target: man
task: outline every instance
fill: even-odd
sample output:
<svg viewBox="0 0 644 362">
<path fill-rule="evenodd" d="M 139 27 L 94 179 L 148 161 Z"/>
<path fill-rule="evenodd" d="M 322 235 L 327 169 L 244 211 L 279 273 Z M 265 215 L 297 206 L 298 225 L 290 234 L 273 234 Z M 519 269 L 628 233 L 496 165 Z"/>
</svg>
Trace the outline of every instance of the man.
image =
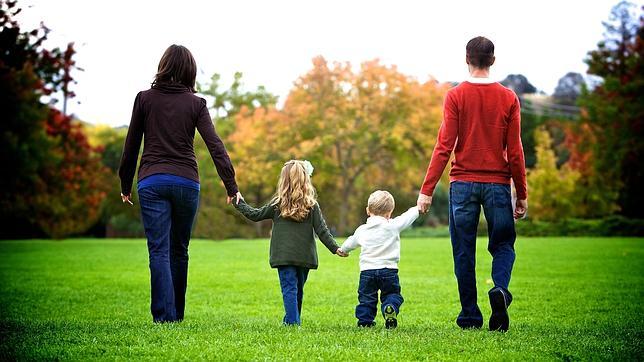
<svg viewBox="0 0 644 362">
<path fill-rule="evenodd" d="M 488 249 L 492 256 L 492 279 L 495 285 L 488 293 L 492 310 L 489 325 L 490 330 L 506 331 L 509 327 L 507 308 L 513 299 L 508 289 L 513 264 L 515 259 L 514 244 L 516 237 L 513 217 L 517 219 L 524 217 L 527 210 L 527 191 L 524 156 L 520 135 L 520 103 L 514 92 L 489 79 L 489 70 L 495 59 L 493 42 L 483 37 L 475 37 L 466 44 L 466 56 L 470 77 L 447 93 L 444 106 L 444 116 L 437 140 L 417 202 L 420 212 L 427 212 L 431 205 L 433 191 L 453 150 L 455 156 L 451 167 L 449 200 L 450 216 L 449 226 L 453 252 L 454 264 L 462 310 L 455 321 L 462 328 L 481 328 L 484 319 L 477 304 L 475 268 L 476 237 L 481 205 L 488 225 L 489 242 Z M 513 179 L 517 195 L 516 207 L 513 212 L 510 184 Z"/>
</svg>

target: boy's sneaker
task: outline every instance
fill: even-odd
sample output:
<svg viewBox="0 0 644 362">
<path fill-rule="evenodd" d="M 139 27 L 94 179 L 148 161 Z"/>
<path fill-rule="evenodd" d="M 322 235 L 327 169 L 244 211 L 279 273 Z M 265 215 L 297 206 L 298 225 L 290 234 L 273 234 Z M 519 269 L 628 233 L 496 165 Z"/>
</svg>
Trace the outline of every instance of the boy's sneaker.
<svg viewBox="0 0 644 362">
<path fill-rule="evenodd" d="M 385 305 L 383 312 L 385 320 L 385 328 L 389 329 L 393 329 L 397 327 L 397 313 L 392 305 L 387 305 L 386 307 Z"/>
<path fill-rule="evenodd" d="M 509 328 L 509 316 L 507 310 L 507 303 L 505 294 L 501 288 L 495 288 L 488 292 L 489 296 L 492 313 L 489 322 L 489 329 L 492 331 L 497 331 L 506 332 Z"/>
</svg>

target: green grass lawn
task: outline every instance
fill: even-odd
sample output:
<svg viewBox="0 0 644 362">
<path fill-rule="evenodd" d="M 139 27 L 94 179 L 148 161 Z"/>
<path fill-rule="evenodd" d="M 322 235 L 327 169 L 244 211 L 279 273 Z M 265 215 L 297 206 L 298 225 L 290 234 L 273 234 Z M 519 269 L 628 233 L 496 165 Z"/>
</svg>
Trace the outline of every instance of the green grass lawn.
<svg viewBox="0 0 644 362">
<path fill-rule="evenodd" d="M 266 240 L 192 241 L 186 316 L 184 323 L 154 325 L 149 314 L 149 275 L 145 240 L 0 241 L 0 359 L 108 359 L 335 360 L 438 359 L 475 360 L 594 359 L 643 360 L 644 329 L 644 239 L 624 238 L 520 238 L 516 244 L 517 256 L 511 287 L 515 299 L 510 309 L 511 329 L 506 333 L 490 332 L 485 329 L 462 331 L 454 323 L 459 307 L 456 283 L 452 271 L 451 248 L 448 238 L 424 239 L 407 238 L 402 241 L 400 277 L 404 299 L 398 330 L 384 330 L 382 319 L 374 329 L 357 329 L 353 316 L 359 272 L 357 252 L 345 259 L 331 255 L 320 245 L 320 269 L 310 273 L 305 289 L 302 328 L 280 326 L 283 311 L 277 275 L 268 265 L 268 244 Z M 479 302 L 487 322 L 490 310 L 486 292 L 490 287 L 490 259 L 484 240 L 479 240 L 478 260 Z"/>
</svg>

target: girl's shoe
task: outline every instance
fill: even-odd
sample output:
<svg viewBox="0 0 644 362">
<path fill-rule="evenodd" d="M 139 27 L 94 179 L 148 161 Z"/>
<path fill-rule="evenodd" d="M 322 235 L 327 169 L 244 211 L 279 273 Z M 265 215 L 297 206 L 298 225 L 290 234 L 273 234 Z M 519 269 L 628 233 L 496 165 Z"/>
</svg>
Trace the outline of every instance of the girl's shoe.
<svg viewBox="0 0 644 362">
<path fill-rule="evenodd" d="M 389 329 L 393 329 L 397 327 L 397 313 L 392 305 L 388 305 L 384 307 L 384 309 L 383 313 L 385 320 L 385 328 Z"/>
</svg>

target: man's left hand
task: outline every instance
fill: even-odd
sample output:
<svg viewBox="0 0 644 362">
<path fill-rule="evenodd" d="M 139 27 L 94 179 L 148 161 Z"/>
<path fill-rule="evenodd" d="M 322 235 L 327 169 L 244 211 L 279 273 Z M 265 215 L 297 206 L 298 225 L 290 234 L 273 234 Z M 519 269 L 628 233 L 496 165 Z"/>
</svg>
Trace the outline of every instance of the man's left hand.
<svg viewBox="0 0 644 362">
<path fill-rule="evenodd" d="M 417 206 L 419 210 L 420 213 L 424 213 L 428 212 L 431 206 L 432 202 L 432 196 L 428 196 L 424 194 L 420 193 L 417 200 Z"/>
</svg>

